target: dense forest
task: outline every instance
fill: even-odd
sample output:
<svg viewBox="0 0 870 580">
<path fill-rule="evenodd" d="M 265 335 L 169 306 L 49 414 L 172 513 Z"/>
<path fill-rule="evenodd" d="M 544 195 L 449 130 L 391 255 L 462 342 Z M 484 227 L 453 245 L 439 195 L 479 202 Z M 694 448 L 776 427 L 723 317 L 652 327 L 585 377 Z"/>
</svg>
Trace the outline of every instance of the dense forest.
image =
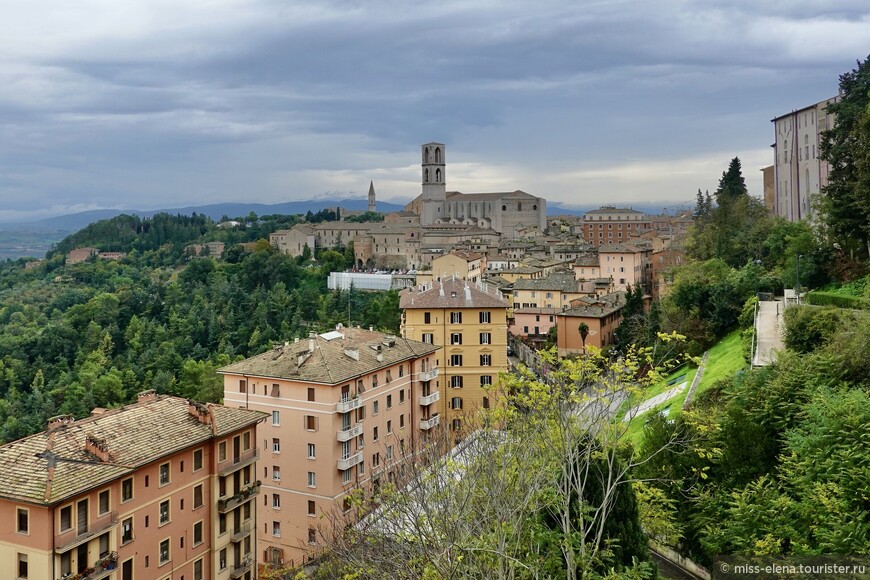
<svg viewBox="0 0 870 580">
<path fill-rule="evenodd" d="M 84 417 L 93 407 L 118 405 L 131 401 L 137 392 L 147 389 L 205 400 L 220 400 L 223 385 L 215 369 L 235 359 L 256 354 L 278 343 L 343 324 L 359 324 L 399 332 L 398 293 L 327 292 L 327 273 L 352 263 L 352 250 L 323 252 L 313 261 L 292 258 L 272 250 L 267 241 L 269 231 L 301 221 L 299 216 L 267 216 L 224 230 L 203 216 L 161 216 L 148 219 L 124 216 L 98 222 L 63 240 L 40 266 L 26 271 L 22 260 L 0 264 L 0 440 L 9 441 L 43 429 L 47 418 L 62 412 Z M 72 266 L 65 266 L 64 250 L 85 246 L 129 253 L 120 261 L 94 259 Z M 192 258 L 184 252 L 188 244 L 215 240 L 228 243 L 223 256 Z M 251 252 L 239 244 L 256 240 Z"/>
</svg>

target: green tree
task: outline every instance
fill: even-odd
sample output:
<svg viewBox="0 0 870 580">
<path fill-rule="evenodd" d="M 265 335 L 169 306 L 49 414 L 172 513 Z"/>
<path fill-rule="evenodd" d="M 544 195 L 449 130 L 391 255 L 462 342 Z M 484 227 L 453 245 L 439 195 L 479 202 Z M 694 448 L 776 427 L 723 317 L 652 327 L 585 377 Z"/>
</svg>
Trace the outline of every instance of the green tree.
<svg viewBox="0 0 870 580">
<path fill-rule="evenodd" d="M 858 61 L 856 68 L 841 75 L 839 85 L 840 101 L 828 105 L 828 111 L 835 116 L 834 127 L 823 132 L 820 147 L 820 158 L 828 162 L 831 168 L 827 185 L 823 188 L 819 203 L 820 213 L 832 236 L 843 245 L 853 251 L 862 247 L 865 259 L 870 257 L 870 109 L 870 56 L 862 62 Z"/>
</svg>

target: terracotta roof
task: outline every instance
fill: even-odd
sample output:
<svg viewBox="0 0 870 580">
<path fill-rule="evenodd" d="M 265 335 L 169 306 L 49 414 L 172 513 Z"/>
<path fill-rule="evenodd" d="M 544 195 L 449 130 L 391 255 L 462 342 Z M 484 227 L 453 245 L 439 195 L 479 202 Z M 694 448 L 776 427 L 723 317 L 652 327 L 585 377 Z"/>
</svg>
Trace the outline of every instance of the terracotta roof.
<svg viewBox="0 0 870 580">
<path fill-rule="evenodd" d="M 202 423 L 189 413 L 189 402 L 182 398 L 155 394 L 154 398 L 75 421 L 70 419 L 49 430 L 0 446 L 0 497 L 44 505 L 56 504 L 74 495 L 116 479 L 160 458 L 254 424 L 266 417 L 266 413 L 211 404 L 201 407 L 209 409 L 214 419 L 215 434 L 211 425 Z M 110 460 L 103 461 L 84 449 L 88 437 L 106 443 Z"/>
<path fill-rule="evenodd" d="M 484 256 L 481 254 L 465 250 L 455 249 L 447 253 L 446 255 L 453 255 L 467 261 L 474 261 L 482 258 Z"/>
<path fill-rule="evenodd" d="M 599 267 L 599 259 L 598 254 L 593 252 L 589 252 L 581 255 L 577 257 L 574 263 L 576 266 L 591 267 Z"/>
<path fill-rule="evenodd" d="M 601 244 L 598 249 L 599 253 L 637 253 L 643 251 L 644 248 L 639 243 L 625 244 L 618 243 L 614 244 Z"/>
<path fill-rule="evenodd" d="M 409 288 L 400 292 L 400 305 L 401 309 L 442 308 L 506 308 L 510 305 L 504 300 L 497 287 L 487 284 L 481 284 L 467 283 L 461 280 L 448 279 L 442 282 L 434 282 L 422 291 L 418 288 Z"/>
<path fill-rule="evenodd" d="M 568 309 L 558 314 L 558 316 L 589 318 L 602 318 L 620 310 L 625 306 L 625 292 L 616 292 L 601 297 L 600 299 L 594 302 L 590 300 L 591 304 L 584 306 L 577 306 Z"/>
<path fill-rule="evenodd" d="M 473 193 L 465 193 L 457 191 L 450 191 L 446 192 L 446 199 L 450 200 L 455 197 L 460 196 L 466 198 L 474 198 L 474 200 L 491 200 L 493 201 L 503 199 L 518 199 L 516 198 L 535 200 L 542 199 L 520 190 L 516 190 L 512 192 Z"/>
<path fill-rule="evenodd" d="M 578 284 L 573 274 L 554 273 L 545 278 L 535 279 L 518 279 L 513 286 L 514 290 L 550 290 L 565 293 L 578 291 Z"/>
<path fill-rule="evenodd" d="M 264 353 L 224 367 L 217 371 L 222 374 L 236 374 L 320 383 L 333 385 L 345 382 L 357 376 L 434 352 L 441 347 L 359 328 L 340 328 L 335 331 L 321 334 L 273 349 Z"/>
</svg>

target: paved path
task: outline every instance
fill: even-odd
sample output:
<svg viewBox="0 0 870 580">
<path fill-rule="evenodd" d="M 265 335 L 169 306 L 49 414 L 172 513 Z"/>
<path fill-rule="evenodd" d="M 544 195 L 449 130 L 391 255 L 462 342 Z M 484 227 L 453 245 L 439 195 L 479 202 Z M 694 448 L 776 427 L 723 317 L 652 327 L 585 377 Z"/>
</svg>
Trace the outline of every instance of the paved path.
<svg viewBox="0 0 870 580">
<path fill-rule="evenodd" d="M 686 388 L 687 382 L 682 382 L 681 384 L 649 399 L 641 403 L 625 414 L 624 421 L 628 422 L 635 417 L 642 414 L 659 405 L 676 396 Z"/>
<path fill-rule="evenodd" d="M 755 323 L 756 327 L 756 348 L 752 362 L 753 366 L 766 366 L 772 364 L 775 359 L 775 351 L 784 349 L 782 337 L 782 330 L 783 303 L 776 301 L 760 301 Z"/>
</svg>

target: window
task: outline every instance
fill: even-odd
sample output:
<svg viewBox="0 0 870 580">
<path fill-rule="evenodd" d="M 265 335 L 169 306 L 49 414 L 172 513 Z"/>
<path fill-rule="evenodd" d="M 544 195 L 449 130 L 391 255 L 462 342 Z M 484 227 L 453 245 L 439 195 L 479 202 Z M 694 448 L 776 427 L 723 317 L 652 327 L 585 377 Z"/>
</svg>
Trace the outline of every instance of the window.
<svg viewBox="0 0 870 580">
<path fill-rule="evenodd" d="M 308 510 L 307 512 L 309 516 L 312 516 L 316 515 L 316 502 L 313 500 L 308 500 L 307 504 L 308 506 Z"/>
<path fill-rule="evenodd" d="M 482 405 L 484 409 L 489 409 L 490 407 L 489 398 L 487 397 L 483 397 L 482 401 Z"/>
<path fill-rule="evenodd" d="M 272 494 L 272 505 L 273 509 L 280 509 L 280 498 L 279 494 L 275 493 L 277 494 Z"/>
<path fill-rule="evenodd" d="M 401 414 L 400 417 L 400 428 L 404 428 L 405 425 L 404 414 Z"/>
<path fill-rule="evenodd" d="M 487 324 L 491 322 L 491 313 L 487 311 L 481 311 L 479 314 L 479 323 L 482 324 Z"/>
<path fill-rule="evenodd" d="M 347 470 L 342 471 L 342 484 L 346 484 L 350 483 L 351 479 L 351 470 L 349 469 Z"/>
<path fill-rule="evenodd" d="M 315 389 L 310 387 L 308 388 L 307 389 L 307 399 L 310 403 L 315 401 Z"/>
<path fill-rule="evenodd" d="M 491 344 L 491 333 L 487 332 L 483 333 L 480 333 L 480 344 Z"/>
<path fill-rule="evenodd" d="M 110 490 L 105 490 L 100 492 L 98 498 L 98 506 L 99 514 L 102 515 L 110 511 Z"/>
<path fill-rule="evenodd" d="M 457 418 L 458 419 L 453 419 L 451 426 L 452 430 L 455 431 L 460 431 L 461 429 L 461 420 Z"/>
<path fill-rule="evenodd" d="M 372 388 L 377 388 L 378 384 L 379 384 L 378 380 L 378 376 L 376 373 L 372 375 Z"/>
<path fill-rule="evenodd" d="M 387 435 L 392 433 L 392 421 L 390 420 L 388 420 L 386 426 Z"/>
<path fill-rule="evenodd" d="M 170 551 L 169 538 L 160 542 L 159 551 L 159 557 L 160 565 L 166 564 L 170 559 Z"/>
<path fill-rule="evenodd" d="M 25 554 L 18 553 L 18 578 L 25 579 L 29 577 L 28 556 Z"/>
<path fill-rule="evenodd" d="M 130 501 L 133 497 L 133 479 L 134 478 L 130 477 L 121 482 L 121 501 Z"/>
<path fill-rule="evenodd" d="M 481 387 L 487 387 L 492 385 L 492 376 L 488 375 L 483 375 L 480 377 L 480 381 Z"/>
<path fill-rule="evenodd" d="M 170 463 L 164 463 L 159 466 L 159 485 L 162 486 L 167 485 L 170 481 Z"/>
<path fill-rule="evenodd" d="M 193 508 L 196 509 L 203 506 L 203 485 L 201 484 L 194 487 L 193 494 Z"/>
<path fill-rule="evenodd" d="M 225 461 L 227 457 L 227 445 L 226 441 L 221 441 L 219 444 L 219 462 Z"/>
<path fill-rule="evenodd" d="M 195 522 L 193 529 L 193 542 L 194 546 L 195 546 L 203 542 L 203 522 Z"/>
<path fill-rule="evenodd" d="M 219 514 L 219 534 L 223 534 L 226 533 L 227 529 L 227 519 L 226 514 Z M 248 505 L 250 504 L 246 504 L 244 505 Z"/>
<path fill-rule="evenodd" d="M 273 410 L 272 413 L 272 425 L 280 425 L 280 412 L 277 410 Z"/>
<path fill-rule="evenodd" d="M 316 448 L 314 443 L 308 443 L 307 446 L 307 458 L 310 459 L 315 459 L 316 457 Z"/>
<path fill-rule="evenodd" d="M 225 570 L 227 567 L 227 549 L 225 548 L 220 550 L 219 555 L 219 566 L 220 570 Z"/>
<path fill-rule="evenodd" d="M 170 504 L 169 499 L 160 503 L 159 508 L 159 521 L 160 525 L 167 524 L 170 520 Z"/>
<path fill-rule="evenodd" d="M 372 462 L 373 467 L 378 467 L 380 464 L 380 456 L 379 452 L 377 452 L 373 455 Z"/>
<path fill-rule="evenodd" d="M 461 345 L 462 343 L 462 334 L 460 333 L 451 333 L 450 338 L 450 344 L 453 345 Z"/>
<path fill-rule="evenodd" d="M 272 528 L 272 535 L 275 537 L 279 537 L 281 536 L 281 532 L 280 523 L 279 521 L 273 521 Z"/>
<path fill-rule="evenodd" d="M 392 408 L 392 395 L 387 395 L 386 400 L 386 407 L 388 410 Z"/>
<path fill-rule="evenodd" d="M 62 533 L 71 529 L 72 525 L 72 505 L 61 508 L 60 513 L 60 530 Z"/>
<path fill-rule="evenodd" d="M 463 377 L 461 376 L 457 376 L 453 375 L 455 376 L 451 376 L 451 387 L 454 388 L 462 388 L 463 386 Z"/>
<path fill-rule="evenodd" d="M 251 432 L 247 431 L 243 433 L 242 442 L 242 450 L 245 451 L 249 450 L 251 447 Z"/>
<path fill-rule="evenodd" d="M 316 487 L 316 476 L 315 472 L 310 472 L 310 470 L 307 474 L 307 485 L 312 488 Z"/>
<path fill-rule="evenodd" d="M 359 422 L 364 421 L 365 417 L 365 405 L 361 405 L 356 411 L 356 415 L 358 423 Z"/>
<path fill-rule="evenodd" d="M 306 430 L 311 431 L 317 431 L 317 421 L 315 416 L 311 415 L 304 415 L 304 425 Z"/>
<path fill-rule="evenodd" d="M 244 393 L 246 392 L 246 381 L 244 380 L 240 380 L 239 383 L 239 392 Z"/>
<path fill-rule="evenodd" d="M 386 370 L 386 375 L 385 380 L 388 385 L 392 380 L 391 370 L 389 369 Z"/>
<path fill-rule="evenodd" d="M 308 540 L 309 544 L 315 544 L 316 542 L 316 530 L 313 528 L 308 528 Z"/>
<path fill-rule="evenodd" d="M 452 354 L 450 358 L 450 365 L 453 366 L 462 366 L 462 355 L 460 354 Z"/>
<path fill-rule="evenodd" d="M 125 544 L 133 540 L 133 518 L 132 517 L 125 519 L 122 523 L 122 544 Z"/>
<path fill-rule="evenodd" d="M 193 471 L 197 471 L 203 468 L 203 449 L 198 449 L 193 452 Z"/>
<path fill-rule="evenodd" d="M 404 375 L 404 365 L 400 365 L 398 370 L 398 374 L 399 378 L 402 378 Z"/>
<path fill-rule="evenodd" d="M 422 342 L 429 344 L 433 344 L 433 333 L 423 333 L 422 338 Z"/>
<path fill-rule="evenodd" d="M 379 412 L 379 402 L 376 400 L 374 400 L 372 405 L 373 409 L 373 415 L 377 415 Z"/>
<path fill-rule="evenodd" d="M 373 441 L 378 441 L 379 439 L 378 432 L 378 428 L 376 425 L 373 430 Z"/>
<path fill-rule="evenodd" d="M 405 391 L 404 389 L 400 389 L 399 394 L 399 403 L 402 404 L 405 402 Z"/>
<path fill-rule="evenodd" d="M 431 313 L 429 312 L 425 312 L 424 315 L 424 324 L 430 324 L 431 322 Z"/>
<path fill-rule="evenodd" d="M 393 448 L 391 445 L 386 447 L 386 459 L 389 460 L 393 458 Z"/>
<path fill-rule="evenodd" d="M 194 562 L 194 580 L 203 580 L 203 560 L 199 559 Z"/>
<path fill-rule="evenodd" d="M 453 324 L 461 324 L 462 322 L 462 312 L 451 312 L 450 315 L 450 323 Z"/>
<path fill-rule="evenodd" d="M 276 465 L 272 467 L 272 479 L 276 481 L 280 481 L 281 478 L 280 473 L 280 467 Z"/>
<path fill-rule="evenodd" d="M 461 410 L 463 407 L 462 398 L 460 397 L 455 397 L 451 398 L 451 409 L 457 410 Z"/>
<path fill-rule="evenodd" d="M 272 447 L 273 453 L 280 453 L 280 440 L 277 438 L 273 438 L 272 441 Z"/>
<path fill-rule="evenodd" d="M 491 366 L 492 364 L 492 356 L 488 354 L 483 354 L 481 355 L 480 356 L 480 366 Z"/>
<path fill-rule="evenodd" d="M 17 508 L 17 532 L 24 534 L 29 534 L 29 510 L 22 508 Z"/>
</svg>

